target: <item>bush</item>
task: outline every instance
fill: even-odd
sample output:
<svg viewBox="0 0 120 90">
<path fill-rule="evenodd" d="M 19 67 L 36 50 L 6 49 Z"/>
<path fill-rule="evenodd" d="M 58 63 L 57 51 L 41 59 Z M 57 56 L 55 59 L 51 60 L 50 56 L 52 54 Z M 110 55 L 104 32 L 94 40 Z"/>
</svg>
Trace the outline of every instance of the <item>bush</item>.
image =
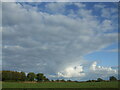
<svg viewBox="0 0 120 90">
<path fill-rule="evenodd" d="M 117 78 L 113 76 L 112 76 L 108 79 L 111 81 L 117 81 Z"/>
<path fill-rule="evenodd" d="M 97 82 L 100 82 L 104 80 L 100 78 L 99 78 L 98 77 Z"/>
</svg>

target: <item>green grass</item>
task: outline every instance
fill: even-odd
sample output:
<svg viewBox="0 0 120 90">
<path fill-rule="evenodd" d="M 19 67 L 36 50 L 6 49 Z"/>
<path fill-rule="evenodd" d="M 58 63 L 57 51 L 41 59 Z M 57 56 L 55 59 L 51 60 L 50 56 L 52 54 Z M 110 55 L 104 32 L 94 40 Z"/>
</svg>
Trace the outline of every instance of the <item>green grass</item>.
<svg viewBox="0 0 120 90">
<path fill-rule="evenodd" d="M 85 82 L 81 83 L 71 82 L 50 82 L 36 83 L 29 83 L 15 82 L 3 82 L 2 85 L 3 88 L 118 88 L 118 82 Z"/>
</svg>

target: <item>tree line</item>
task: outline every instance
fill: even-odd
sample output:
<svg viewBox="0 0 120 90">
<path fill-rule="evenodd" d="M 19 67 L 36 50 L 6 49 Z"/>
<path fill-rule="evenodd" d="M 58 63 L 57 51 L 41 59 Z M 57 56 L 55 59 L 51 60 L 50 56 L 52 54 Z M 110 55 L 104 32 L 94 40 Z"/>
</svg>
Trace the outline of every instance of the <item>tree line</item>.
<svg viewBox="0 0 120 90">
<path fill-rule="evenodd" d="M 43 73 L 38 73 L 36 74 L 32 72 L 29 72 L 26 76 L 25 72 L 9 71 L 2 71 L 2 81 L 49 81 L 49 80 L 46 76 L 45 77 Z"/>
<path fill-rule="evenodd" d="M 43 73 L 38 73 L 36 74 L 32 72 L 30 72 L 27 74 L 25 74 L 25 72 L 9 71 L 3 71 L 1 72 L 0 73 L 0 77 L 2 74 L 2 81 L 33 81 L 44 82 L 48 81 L 46 82 L 50 81 Z M 85 82 L 98 82 L 107 81 L 100 78 L 96 79 L 98 80 L 89 80 Z M 109 76 L 109 81 L 117 81 L 117 78 L 113 76 L 111 76 L 110 78 Z M 63 78 L 62 80 L 56 79 L 58 80 L 51 80 L 52 83 L 53 82 L 66 82 Z M 78 82 L 80 81 L 75 81 L 67 80 L 67 82 Z"/>
<path fill-rule="evenodd" d="M 102 82 L 107 80 L 103 80 L 103 79 L 99 78 L 97 80 L 89 80 L 87 82 Z M 113 76 L 111 76 L 109 77 L 109 81 L 117 81 L 117 78 Z M 107 81 L 108 81 L 108 80 Z"/>
</svg>

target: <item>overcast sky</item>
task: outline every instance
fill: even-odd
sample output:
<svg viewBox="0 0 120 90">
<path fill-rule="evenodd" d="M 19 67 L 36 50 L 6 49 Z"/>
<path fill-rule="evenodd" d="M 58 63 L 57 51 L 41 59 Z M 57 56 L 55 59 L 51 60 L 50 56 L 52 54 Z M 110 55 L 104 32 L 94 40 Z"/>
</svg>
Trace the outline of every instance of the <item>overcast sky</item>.
<svg viewBox="0 0 120 90">
<path fill-rule="evenodd" d="M 117 77 L 118 57 L 118 10 L 117 3 L 72 3 L 68 2 L 60 3 L 61 2 L 55 3 L 28 3 L 22 2 L 24 3 L 2 3 L 2 23 L 3 27 L 2 34 L 2 60 L 3 70 L 10 70 L 23 71 L 27 73 L 32 72 L 38 73 L 40 72 L 45 74 L 48 78 L 53 79 L 60 79 L 83 80 L 94 79 L 99 78 L 108 79 L 108 77 L 113 75 Z"/>
</svg>

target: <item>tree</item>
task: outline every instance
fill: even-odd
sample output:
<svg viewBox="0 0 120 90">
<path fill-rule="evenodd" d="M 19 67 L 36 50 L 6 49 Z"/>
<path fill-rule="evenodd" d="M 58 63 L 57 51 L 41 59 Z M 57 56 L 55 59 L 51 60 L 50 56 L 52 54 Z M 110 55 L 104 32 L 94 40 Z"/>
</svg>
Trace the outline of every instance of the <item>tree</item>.
<svg viewBox="0 0 120 90">
<path fill-rule="evenodd" d="M 61 80 L 57 79 L 56 82 L 59 82 Z"/>
<path fill-rule="evenodd" d="M 37 79 L 37 81 L 49 81 L 48 77 L 47 79 L 46 76 L 43 75 L 45 74 L 39 73 L 38 72 L 37 77 L 35 73 L 31 72 L 27 74 L 27 77 L 25 73 L 25 72 L 9 71 L 0 71 L 0 76 L 2 76 L 2 78 L 0 78 L 0 80 L 5 81 L 27 81 L 25 80 L 31 81 L 35 81 L 33 80 Z"/>
<path fill-rule="evenodd" d="M 39 72 L 36 76 L 37 81 L 49 81 L 48 77 L 47 79 L 46 76 L 43 75 L 45 74 L 40 73 Z"/>
<path fill-rule="evenodd" d="M 67 82 L 73 82 L 71 80 L 67 80 Z"/>
<path fill-rule="evenodd" d="M 103 81 L 103 79 L 99 78 L 96 80 L 99 82 Z"/>
<path fill-rule="evenodd" d="M 0 71 L 0 81 L 2 81 L 2 71 Z"/>
<path fill-rule="evenodd" d="M 43 81 L 44 79 L 44 75 L 42 73 L 38 73 L 36 76 L 37 81 Z"/>
<path fill-rule="evenodd" d="M 91 80 L 87 80 L 86 82 L 91 82 Z"/>
<path fill-rule="evenodd" d="M 22 73 L 15 71 L 2 71 L 2 81 L 21 81 L 23 77 L 22 75 L 24 75 Z M 24 72 L 23 71 L 23 73 L 24 73 Z"/>
<path fill-rule="evenodd" d="M 59 81 L 64 82 L 66 81 L 63 79 Z"/>
<path fill-rule="evenodd" d="M 47 78 L 45 78 L 44 81 L 48 82 L 50 80 Z"/>
<path fill-rule="evenodd" d="M 54 80 L 51 80 L 51 82 L 54 82 Z"/>
<path fill-rule="evenodd" d="M 111 81 L 116 81 L 118 79 L 116 77 L 112 76 L 108 79 Z"/>
<path fill-rule="evenodd" d="M 8 71 L 2 71 L 2 81 L 4 81 L 9 80 L 8 73 Z"/>
<path fill-rule="evenodd" d="M 21 81 L 25 81 L 27 77 L 26 76 L 25 72 L 21 72 Z"/>
<path fill-rule="evenodd" d="M 27 77 L 29 81 L 34 81 L 35 77 L 36 77 L 35 73 L 31 72 L 27 74 Z"/>
</svg>

